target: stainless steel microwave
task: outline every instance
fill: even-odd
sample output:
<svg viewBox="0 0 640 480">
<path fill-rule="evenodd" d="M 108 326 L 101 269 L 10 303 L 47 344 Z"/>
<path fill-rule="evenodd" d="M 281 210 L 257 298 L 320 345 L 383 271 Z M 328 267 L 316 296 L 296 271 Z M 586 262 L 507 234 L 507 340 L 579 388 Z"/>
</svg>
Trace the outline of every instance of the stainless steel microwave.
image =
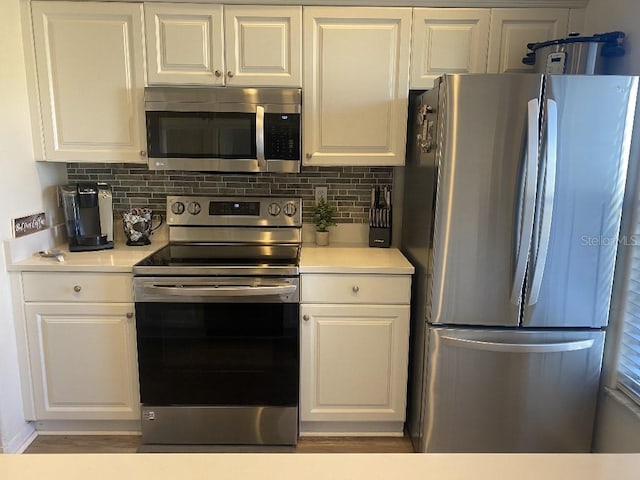
<svg viewBox="0 0 640 480">
<path fill-rule="evenodd" d="M 301 157 L 301 90 L 293 88 L 276 88 L 186 87 L 146 87 L 145 92 L 145 104 L 148 160 L 150 170 L 216 171 L 229 172 L 279 172 L 294 173 L 300 171 Z"/>
</svg>

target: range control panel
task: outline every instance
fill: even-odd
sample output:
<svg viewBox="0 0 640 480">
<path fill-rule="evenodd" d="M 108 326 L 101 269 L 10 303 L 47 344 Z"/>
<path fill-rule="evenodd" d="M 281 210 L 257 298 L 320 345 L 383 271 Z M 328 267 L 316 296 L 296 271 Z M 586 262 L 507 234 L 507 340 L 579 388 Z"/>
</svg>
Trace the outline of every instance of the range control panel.
<svg viewBox="0 0 640 480">
<path fill-rule="evenodd" d="M 276 197 L 219 197 L 197 196 L 167 196 L 167 225 L 196 226 L 259 226 L 266 227 L 293 226 L 300 227 L 302 223 L 302 198 Z"/>
</svg>

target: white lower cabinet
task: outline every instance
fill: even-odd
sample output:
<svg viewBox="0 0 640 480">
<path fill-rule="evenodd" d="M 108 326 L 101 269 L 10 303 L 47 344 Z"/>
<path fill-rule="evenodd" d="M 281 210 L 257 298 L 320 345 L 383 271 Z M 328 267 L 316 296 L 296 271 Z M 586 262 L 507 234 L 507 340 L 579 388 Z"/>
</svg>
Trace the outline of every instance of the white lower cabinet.
<svg viewBox="0 0 640 480">
<path fill-rule="evenodd" d="M 398 305 L 386 304 L 358 303 L 361 299 L 371 300 L 367 292 L 370 282 L 376 276 L 370 276 L 310 275 L 314 289 L 302 274 L 302 295 L 315 298 L 319 302 L 332 300 L 326 294 L 326 289 L 318 288 L 318 278 L 326 277 L 325 286 L 344 284 L 344 296 L 334 290 L 333 303 L 302 303 L 300 313 L 301 322 L 300 345 L 300 428 L 301 434 L 382 435 L 402 435 L 405 417 L 409 326 L 409 304 L 404 295 L 398 298 Z M 396 282 L 410 288 L 410 276 L 389 276 L 392 291 Z"/>
<path fill-rule="evenodd" d="M 33 414 L 25 414 L 32 420 L 136 420 L 140 416 L 134 307 L 130 291 L 124 289 L 125 294 L 117 294 L 123 291 L 122 285 L 131 285 L 130 275 L 110 274 L 79 274 L 23 273 L 24 316 L 32 397 Z M 48 291 L 59 288 L 63 301 L 54 302 L 49 299 Z M 41 298 L 36 292 L 45 285 L 50 286 L 41 290 Z M 68 282 L 71 276 L 75 277 L 74 282 Z M 63 290 L 68 285 L 68 296 Z M 97 275 L 103 279 L 97 282 Z"/>
</svg>

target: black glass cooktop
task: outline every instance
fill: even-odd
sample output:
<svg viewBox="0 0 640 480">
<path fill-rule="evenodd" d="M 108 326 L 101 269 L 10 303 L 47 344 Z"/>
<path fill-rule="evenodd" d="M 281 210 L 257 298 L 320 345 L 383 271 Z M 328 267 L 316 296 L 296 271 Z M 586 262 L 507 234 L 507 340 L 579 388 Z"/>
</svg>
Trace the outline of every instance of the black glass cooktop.
<svg viewBox="0 0 640 480">
<path fill-rule="evenodd" d="M 292 244 L 260 245 L 234 244 L 193 245 L 170 244 L 136 264 L 136 267 L 186 267 L 229 266 L 236 267 L 249 266 L 253 267 L 298 266 L 300 245 Z"/>
</svg>

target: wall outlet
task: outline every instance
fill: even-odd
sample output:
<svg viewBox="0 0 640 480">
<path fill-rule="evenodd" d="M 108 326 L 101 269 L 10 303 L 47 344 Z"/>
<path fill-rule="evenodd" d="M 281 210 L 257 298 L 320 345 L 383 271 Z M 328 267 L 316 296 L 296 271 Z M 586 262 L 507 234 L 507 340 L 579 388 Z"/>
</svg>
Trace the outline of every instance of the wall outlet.
<svg viewBox="0 0 640 480">
<path fill-rule="evenodd" d="M 315 187 L 315 192 L 314 190 L 315 196 L 315 203 L 318 203 L 321 198 L 324 198 L 326 202 L 328 198 L 327 196 L 328 194 L 328 187 L 325 186 L 321 187 L 317 186 L 319 187 Z"/>
</svg>

